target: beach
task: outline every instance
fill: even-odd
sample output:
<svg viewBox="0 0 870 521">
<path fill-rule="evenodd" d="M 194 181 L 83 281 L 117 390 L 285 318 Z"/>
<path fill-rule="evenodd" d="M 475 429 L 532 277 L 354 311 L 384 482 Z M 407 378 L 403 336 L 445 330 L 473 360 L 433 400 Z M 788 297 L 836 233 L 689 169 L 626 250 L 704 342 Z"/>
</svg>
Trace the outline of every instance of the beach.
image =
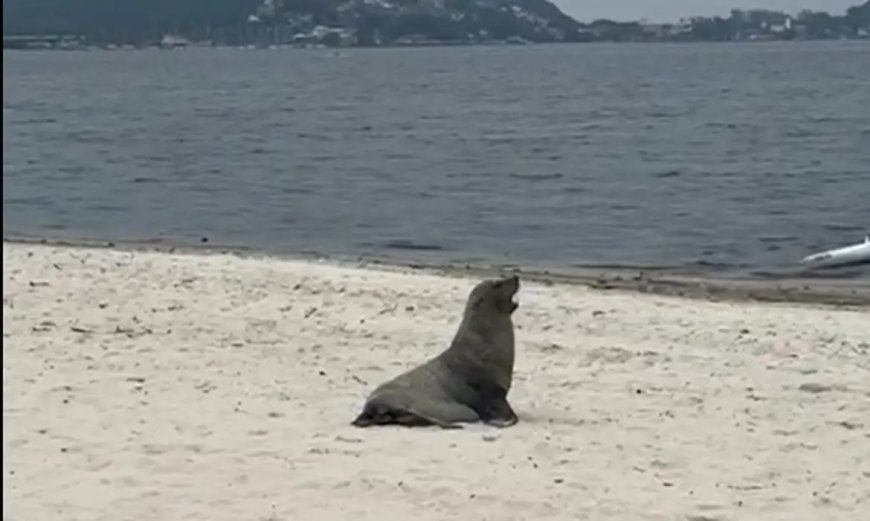
<svg viewBox="0 0 870 521">
<path fill-rule="evenodd" d="M 870 307 L 822 303 L 690 298 L 584 286 L 557 280 L 523 280 L 514 319 L 518 354 L 510 400 L 521 421 L 507 430 L 475 425 L 459 430 L 384 428 L 359 429 L 349 425 L 374 386 L 442 351 L 455 333 L 467 294 L 479 278 L 407 268 L 197 252 L 170 252 L 3 243 L 4 521 L 79 520 L 417 520 L 465 519 L 716 520 L 859 520 L 870 510 Z"/>
</svg>

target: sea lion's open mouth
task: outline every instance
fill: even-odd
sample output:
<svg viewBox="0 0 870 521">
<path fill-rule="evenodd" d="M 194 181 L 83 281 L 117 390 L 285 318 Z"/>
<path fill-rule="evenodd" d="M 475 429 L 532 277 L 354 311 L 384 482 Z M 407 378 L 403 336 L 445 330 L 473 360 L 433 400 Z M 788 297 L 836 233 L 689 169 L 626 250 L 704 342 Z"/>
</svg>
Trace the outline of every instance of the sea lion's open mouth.
<svg viewBox="0 0 870 521">
<path fill-rule="evenodd" d="M 511 296 L 510 305 L 510 312 L 513 313 L 519 306 L 518 298 L 516 293 L 515 293 Z"/>
<path fill-rule="evenodd" d="M 506 282 L 511 283 L 513 287 L 509 302 L 510 313 L 512 313 L 518 308 L 519 304 L 518 298 L 519 284 L 519 277 L 513 276 L 506 280 Z"/>
</svg>

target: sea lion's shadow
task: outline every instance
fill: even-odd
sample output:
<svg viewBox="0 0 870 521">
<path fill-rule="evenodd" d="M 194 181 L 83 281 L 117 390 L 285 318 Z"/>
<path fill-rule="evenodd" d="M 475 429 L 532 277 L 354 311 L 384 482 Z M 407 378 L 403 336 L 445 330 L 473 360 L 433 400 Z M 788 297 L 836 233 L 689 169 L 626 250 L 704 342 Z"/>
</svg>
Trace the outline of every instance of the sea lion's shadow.
<svg viewBox="0 0 870 521">
<path fill-rule="evenodd" d="M 538 425 L 556 425 L 574 427 L 585 425 L 589 422 L 582 418 L 560 416 L 559 414 L 551 414 L 546 411 L 535 410 L 530 412 L 526 411 L 516 410 L 519 420 L 517 425 L 525 424 Z"/>
<path fill-rule="evenodd" d="M 501 427 L 481 421 L 470 423 L 462 423 L 458 425 L 459 430 L 480 431 L 509 431 L 515 428 L 525 425 L 540 426 L 547 425 L 551 426 L 578 427 L 591 423 L 589 421 L 581 418 L 566 417 L 555 414 L 550 414 L 545 411 L 540 411 L 526 412 L 515 410 L 518 417 L 518 422 L 511 426 Z"/>
</svg>

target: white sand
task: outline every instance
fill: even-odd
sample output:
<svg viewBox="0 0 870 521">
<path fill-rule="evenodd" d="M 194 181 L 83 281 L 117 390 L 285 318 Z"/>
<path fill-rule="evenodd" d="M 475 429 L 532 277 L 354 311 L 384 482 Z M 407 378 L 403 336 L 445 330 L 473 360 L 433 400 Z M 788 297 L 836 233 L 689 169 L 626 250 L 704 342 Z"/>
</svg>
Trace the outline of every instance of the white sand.
<svg viewBox="0 0 870 521">
<path fill-rule="evenodd" d="M 505 430 L 476 426 L 459 431 L 389 428 L 358 429 L 349 425 L 369 391 L 380 382 L 442 350 L 453 335 L 465 297 L 475 280 L 287 261 L 4 244 L 4 502 L 3 521 L 81 520 L 414 520 L 458 519 L 727 520 L 860 520 L 870 514 L 870 313 L 809 306 L 708 302 L 594 291 L 576 286 L 524 284 L 516 317 L 518 358 L 511 399 L 521 423 Z"/>
</svg>

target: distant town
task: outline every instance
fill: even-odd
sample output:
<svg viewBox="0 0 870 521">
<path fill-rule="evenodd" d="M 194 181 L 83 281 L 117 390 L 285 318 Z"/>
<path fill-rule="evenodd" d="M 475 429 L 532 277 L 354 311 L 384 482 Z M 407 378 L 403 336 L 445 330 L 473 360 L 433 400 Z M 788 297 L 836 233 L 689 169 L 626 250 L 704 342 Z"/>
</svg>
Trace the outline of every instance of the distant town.
<svg viewBox="0 0 870 521">
<path fill-rule="evenodd" d="M 762 9 L 732 10 L 729 17 L 689 17 L 672 23 L 624 22 L 600 19 L 584 24 L 564 14 L 548 0 L 211 0 L 205 3 L 194 0 L 105 1 L 101 0 L 4 0 L 4 49 L 88 49 L 149 48 L 172 49 L 201 46 L 284 47 L 332 47 L 495 44 L 508 45 L 561 42 L 620 42 L 767 41 L 839 39 L 870 39 L 870 0 L 841 14 L 807 11 L 792 14 Z"/>
</svg>

